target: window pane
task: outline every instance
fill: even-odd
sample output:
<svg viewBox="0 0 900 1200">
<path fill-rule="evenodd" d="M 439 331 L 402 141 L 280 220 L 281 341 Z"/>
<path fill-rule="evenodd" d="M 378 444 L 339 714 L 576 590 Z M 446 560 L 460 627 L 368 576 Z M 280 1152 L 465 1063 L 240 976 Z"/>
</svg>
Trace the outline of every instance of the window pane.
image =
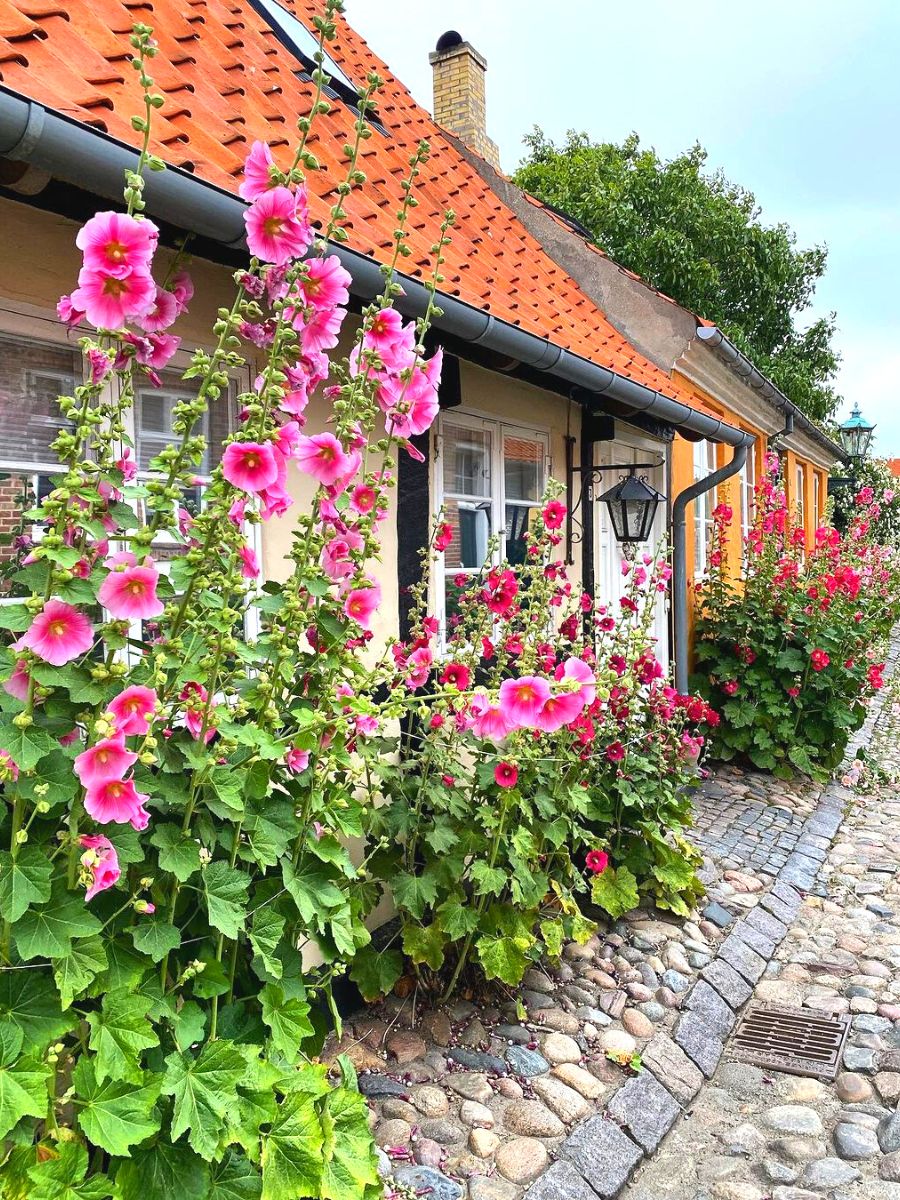
<svg viewBox="0 0 900 1200">
<path fill-rule="evenodd" d="M 167 433 L 167 411 L 172 401 L 167 394 L 142 391 L 138 397 L 136 417 L 137 430 L 139 438 L 143 433 Z"/>
<path fill-rule="evenodd" d="M 140 470 L 148 470 L 152 460 L 163 448 L 177 440 L 171 433 L 173 407 L 180 401 L 198 395 L 201 380 L 182 380 L 177 372 L 163 372 L 163 388 L 144 387 L 138 392 L 135 407 L 136 456 Z M 195 427 L 195 432 L 207 437 L 208 447 L 199 466 L 199 474 L 209 474 L 221 458 L 222 444 L 233 426 L 231 418 L 233 407 L 229 393 L 223 393 L 218 400 L 211 402 L 211 406 Z"/>
<path fill-rule="evenodd" d="M 504 439 L 504 465 L 505 495 L 507 500 L 523 500 L 537 503 L 541 498 L 544 487 L 544 446 L 542 442 L 513 435 L 506 435 Z"/>
<path fill-rule="evenodd" d="M 24 339 L 2 336 L 0 340 L 0 460 L 26 465 L 56 462 L 56 457 L 49 448 L 65 424 L 55 400 L 61 394 L 71 394 L 80 378 L 80 354 L 69 348 Z"/>
<path fill-rule="evenodd" d="M 491 441 L 489 432 L 448 424 L 443 425 L 443 485 L 445 494 L 452 494 L 477 497 L 489 497 L 491 493 Z"/>
<path fill-rule="evenodd" d="M 529 529 L 532 521 L 532 517 L 536 514 L 536 506 L 534 509 L 523 505 L 506 505 L 505 512 L 505 537 L 506 541 L 505 556 L 511 565 L 519 565 L 525 563 L 527 546 L 525 536 Z"/>
<path fill-rule="evenodd" d="M 449 499 L 445 500 L 445 520 L 453 529 L 453 539 L 444 552 L 445 567 L 449 570 L 464 568 L 476 569 L 481 567 L 487 554 L 490 531 L 490 501 L 476 502 Z"/>
</svg>

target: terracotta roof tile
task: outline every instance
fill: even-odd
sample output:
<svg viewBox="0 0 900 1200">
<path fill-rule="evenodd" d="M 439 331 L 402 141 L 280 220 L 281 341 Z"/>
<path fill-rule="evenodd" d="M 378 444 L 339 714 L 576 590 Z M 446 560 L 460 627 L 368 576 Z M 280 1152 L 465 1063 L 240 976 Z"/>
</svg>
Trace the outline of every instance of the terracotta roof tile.
<svg viewBox="0 0 900 1200">
<path fill-rule="evenodd" d="M 143 111 L 137 75 L 125 65 L 133 21 L 152 24 L 161 52 L 150 68 L 167 102 L 154 117 L 154 150 L 166 161 L 226 189 L 236 192 L 246 154 L 254 138 L 269 142 L 278 161 L 287 163 L 297 115 L 309 110 L 313 85 L 300 77 L 301 66 L 247 0 L 70 0 L 0 0 L 0 80 L 8 87 L 133 145 L 130 116 Z M 688 399 L 675 382 L 636 352 L 547 254 L 367 44 L 342 18 L 338 20 L 338 39 L 328 51 L 350 79 L 363 86 L 367 73 L 376 71 L 387 81 L 377 100 L 378 116 L 388 135 L 375 130 L 364 148 L 362 164 L 370 182 L 346 201 L 351 247 L 384 261 L 389 255 L 408 159 L 424 136 L 434 152 L 421 171 L 408 242 L 412 253 L 405 266 L 420 275 L 430 270 L 430 251 L 445 209 L 454 207 L 459 219 L 445 257 L 445 292 L 670 396 Z M 312 214 L 323 222 L 345 170 L 341 147 L 351 137 L 355 111 L 336 100 L 329 115 L 318 119 L 310 144 L 324 168 L 310 180 Z M 286 0 L 286 6 L 310 29 L 317 0 Z"/>
</svg>

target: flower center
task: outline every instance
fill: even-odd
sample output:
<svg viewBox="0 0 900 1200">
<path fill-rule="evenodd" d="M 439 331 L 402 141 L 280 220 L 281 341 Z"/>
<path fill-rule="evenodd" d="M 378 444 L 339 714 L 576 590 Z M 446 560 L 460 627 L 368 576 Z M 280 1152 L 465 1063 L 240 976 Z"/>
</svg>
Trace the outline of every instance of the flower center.
<svg viewBox="0 0 900 1200">
<path fill-rule="evenodd" d="M 67 626 L 64 621 L 54 621 L 50 623 L 49 630 L 52 636 L 57 637 L 65 636 Z"/>
<path fill-rule="evenodd" d="M 103 289 L 104 295 L 119 296 L 127 292 L 128 288 L 127 281 L 123 279 L 119 279 L 112 277 L 108 277 L 104 280 Z"/>
<path fill-rule="evenodd" d="M 246 455 L 245 463 L 247 467 L 251 469 L 255 469 L 259 467 L 260 463 L 260 458 L 258 454 L 251 452 Z"/>
<path fill-rule="evenodd" d="M 263 223 L 263 228 L 266 235 L 270 237 L 277 237 L 282 233 L 285 222 L 283 217 L 272 216 L 265 219 Z"/>
<path fill-rule="evenodd" d="M 107 257 L 116 262 L 120 262 L 124 260 L 126 256 L 126 248 L 122 243 L 115 241 L 110 241 L 105 248 L 105 252 Z"/>
</svg>

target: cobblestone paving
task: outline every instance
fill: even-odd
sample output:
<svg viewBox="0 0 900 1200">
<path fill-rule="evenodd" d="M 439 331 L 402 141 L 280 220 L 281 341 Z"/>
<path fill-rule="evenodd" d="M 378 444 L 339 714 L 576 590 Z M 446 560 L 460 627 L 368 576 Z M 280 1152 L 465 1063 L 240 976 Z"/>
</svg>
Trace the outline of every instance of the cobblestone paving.
<svg viewBox="0 0 900 1200">
<path fill-rule="evenodd" d="M 755 990 L 755 999 L 851 1016 L 851 1031 L 835 1083 L 766 1071 L 729 1059 L 729 1050 L 685 1119 L 621 1194 L 624 1200 L 862 1200 L 900 1200 L 900 877 L 900 792 L 892 780 L 849 797 L 848 812 L 821 869 L 824 896 L 809 895 Z M 892 774 L 900 768 L 900 710 L 895 704 L 880 720 L 872 754 Z"/>
</svg>

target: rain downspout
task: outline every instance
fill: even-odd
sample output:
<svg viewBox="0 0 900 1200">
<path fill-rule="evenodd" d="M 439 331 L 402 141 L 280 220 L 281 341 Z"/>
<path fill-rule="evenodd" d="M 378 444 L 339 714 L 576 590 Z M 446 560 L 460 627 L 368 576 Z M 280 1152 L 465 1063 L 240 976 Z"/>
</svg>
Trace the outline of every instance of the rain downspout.
<svg viewBox="0 0 900 1200">
<path fill-rule="evenodd" d="M 673 570 L 672 589 L 675 666 L 675 686 L 682 695 L 688 691 L 688 678 L 689 620 L 687 555 L 686 550 L 686 512 L 688 504 L 738 473 L 746 462 L 749 448 L 756 440 L 752 434 L 744 434 L 742 441 L 735 445 L 732 459 L 719 469 L 683 490 L 674 500 L 672 516 L 672 552 Z"/>
</svg>

